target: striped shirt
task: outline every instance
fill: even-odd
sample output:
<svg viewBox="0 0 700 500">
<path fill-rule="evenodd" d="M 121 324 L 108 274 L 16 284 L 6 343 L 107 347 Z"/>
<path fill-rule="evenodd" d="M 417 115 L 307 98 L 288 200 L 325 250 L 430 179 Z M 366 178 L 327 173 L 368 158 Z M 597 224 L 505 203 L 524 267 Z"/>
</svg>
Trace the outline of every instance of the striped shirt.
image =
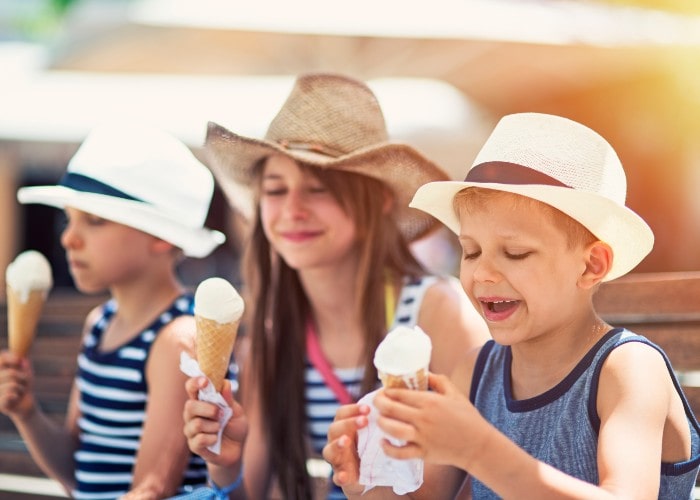
<svg viewBox="0 0 700 500">
<path fill-rule="evenodd" d="M 148 397 L 148 389 L 145 373 L 146 364 L 151 346 L 161 328 L 178 316 L 193 313 L 193 299 L 191 295 L 182 295 L 147 328 L 137 336 L 116 350 L 105 352 L 99 350 L 100 340 L 117 308 L 116 302 L 110 300 L 103 305 L 102 314 L 85 337 L 78 359 L 77 385 L 79 390 L 79 445 L 74 455 L 76 487 L 72 494 L 76 499 L 114 499 L 130 490 L 133 477 L 133 471 L 145 417 Z M 186 473 L 181 492 L 206 483 L 206 466 L 203 460 L 192 454 Z M 182 430 L 172 429 L 180 435 Z"/>
<path fill-rule="evenodd" d="M 327 434 L 336 412 L 341 405 L 334 393 L 325 383 L 322 375 L 307 359 L 306 364 L 305 378 L 306 386 L 305 393 L 306 401 L 307 427 L 313 452 L 320 454 L 327 441 Z M 422 300 L 426 291 L 438 279 L 435 275 L 412 281 L 406 281 L 403 286 L 398 300 L 391 330 L 399 325 L 413 327 L 417 322 Z M 359 400 L 362 380 L 364 375 L 364 367 L 346 369 L 334 369 L 335 374 L 354 398 Z M 344 499 L 343 491 L 332 483 L 328 499 Z"/>
</svg>

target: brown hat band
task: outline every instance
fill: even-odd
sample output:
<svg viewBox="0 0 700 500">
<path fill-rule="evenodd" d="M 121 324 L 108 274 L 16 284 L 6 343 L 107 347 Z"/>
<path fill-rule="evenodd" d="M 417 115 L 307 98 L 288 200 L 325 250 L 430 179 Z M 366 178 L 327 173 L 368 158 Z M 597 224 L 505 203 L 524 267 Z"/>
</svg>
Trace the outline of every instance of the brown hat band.
<svg viewBox="0 0 700 500">
<path fill-rule="evenodd" d="M 547 185 L 571 188 L 571 187 L 552 177 L 539 171 L 518 164 L 507 162 L 488 162 L 477 165 L 470 169 L 465 179 L 465 182 L 481 183 L 521 184 L 528 184 Z"/>
</svg>

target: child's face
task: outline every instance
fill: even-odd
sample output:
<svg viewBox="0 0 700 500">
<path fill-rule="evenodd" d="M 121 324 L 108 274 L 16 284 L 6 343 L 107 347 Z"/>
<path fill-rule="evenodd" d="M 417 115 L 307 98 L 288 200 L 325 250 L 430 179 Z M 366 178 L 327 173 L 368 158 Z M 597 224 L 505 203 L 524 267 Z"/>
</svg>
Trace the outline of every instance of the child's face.
<svg viewBox="0 0 700 500">
<path fill-rule="evenodd" d="M 127 226 L 110 221 L 88 213 L 71 208 L 65 208 L 67 223 L 61 235 L 61 244 L 65 249 L 71 274 L 78 289 L 86 293 L 96 293 L 138 279 L 142 276 L 143 270 L 152 264 L 153 253 L 152 248 L 155 237 Z"/>
<path fill-rule="evenodd" d="M 460 269 L 460 279 L 467 294 L 486 320 L 495 340 L 502 344 L 511 345 L 557 329 L 584 305 L 584 295 L 577 285 L 577 279 L 586 270 L 585 245 L 570 245 L 566 234 L 554 221 L 552 214 L 539 203 L 512 195 L 486 199 L 481 207 L 470 210 L 460 209 L 462 259 Z"/>
<path fill-rule="evenodd" d="M 356 226 L 350 215 L 346 213 L 328 189 L 315 177 L 301 168 L 296 162 L 284 156 L 272 156 L 266 161 L 262 174 L 260 194 L 260 213 L 264 231 L 273 248 L 277 251 L 289 266 L 298 270 L 329 266 L 335 267 L 342 261 L 349 258 L 356 258 Z"/>
</svg>

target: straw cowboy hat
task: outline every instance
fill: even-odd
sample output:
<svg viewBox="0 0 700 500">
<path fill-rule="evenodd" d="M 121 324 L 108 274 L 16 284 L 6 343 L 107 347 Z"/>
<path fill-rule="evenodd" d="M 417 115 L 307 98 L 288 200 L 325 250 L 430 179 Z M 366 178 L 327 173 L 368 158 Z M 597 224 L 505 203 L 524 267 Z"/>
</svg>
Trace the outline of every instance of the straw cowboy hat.
<svg viewBox="0 0 700 500">
<path fill-rule="evenodd" d="M 399 228 L 408 241 L 420 238 L 436 226 L 435 221 L 426 214 L 408 207 L 408 202 L 419 186 L 431 181 L 450 179 L 446 173 L 411 146 L 389 140 L 383 114 L 375 96 L 364 83 L 341 75 L 331 74 L 306 74 L 298 77 L 288 98 L 270 125 L 265 137 L 261 140 L 240 136 L 215 123 L 209 122 L 205 145 L 209 165 L 232 206 L 250 218 L 253 213 L 252 185 L 255 165 L 270 155 L 283 154 L 296 161 L 322 169 L 331 169 L 360 174 L 380 180 L 393 190 L 396 200 Z"/>
<path fill-rule="evenodd" d="M 19 188 L 17 196 L 21 203 L 38 203 L 60 208 L 71 207 L 142 231 L 169 242 L 182 249 L 186 256 L 204 257 L 226 240 L 222 233 L 204 227 L 214 189 L 214 180 L 208 169 L 196 159 L 187 146 L 168 134 L 149 127 L 132 124 L 106 124 L 95 127 L 86 138 L 68 164 L 66 173 L 58 185 Z"/>
<path fill-rule="evenodd" d="M 647 223 L 625 205 L 626 191 L 626 177 L 619 158 L 609 143 L 594 131 L 574 121 L 557 116 L 535 113 L 520 113 L 506 116 L 501 119 L 475 159 L 464 182 L 433 182 L 420 187 L 410 204 L 434 216 L 456 234 L 460 233 L 460 221 L 453 207 L 454 196 L 464 188 L 479 187 L 509 192 L 528 197 L 550 205 L 578 221 L 613 250 L 613 264 L 605 280 L 612 280 L 632 270 L 653 248 L 654 236 Z"/>
</svg>

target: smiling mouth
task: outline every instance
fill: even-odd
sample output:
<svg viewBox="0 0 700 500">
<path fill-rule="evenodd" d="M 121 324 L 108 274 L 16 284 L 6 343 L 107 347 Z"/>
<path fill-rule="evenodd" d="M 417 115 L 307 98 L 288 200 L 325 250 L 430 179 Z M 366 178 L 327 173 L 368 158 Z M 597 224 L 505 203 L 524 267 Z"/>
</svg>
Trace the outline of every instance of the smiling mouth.
<svg viewBox="0 0 700 500">
<path fill-rule="evenodd" d="M 492 301 L 484 302 L 485 307 L 488 311 L 496 313 L 503 312 L 509 310 L 513 308 L 517 305 L 518 301 L 501 300 L 499 301 Z"/>
</svg>

